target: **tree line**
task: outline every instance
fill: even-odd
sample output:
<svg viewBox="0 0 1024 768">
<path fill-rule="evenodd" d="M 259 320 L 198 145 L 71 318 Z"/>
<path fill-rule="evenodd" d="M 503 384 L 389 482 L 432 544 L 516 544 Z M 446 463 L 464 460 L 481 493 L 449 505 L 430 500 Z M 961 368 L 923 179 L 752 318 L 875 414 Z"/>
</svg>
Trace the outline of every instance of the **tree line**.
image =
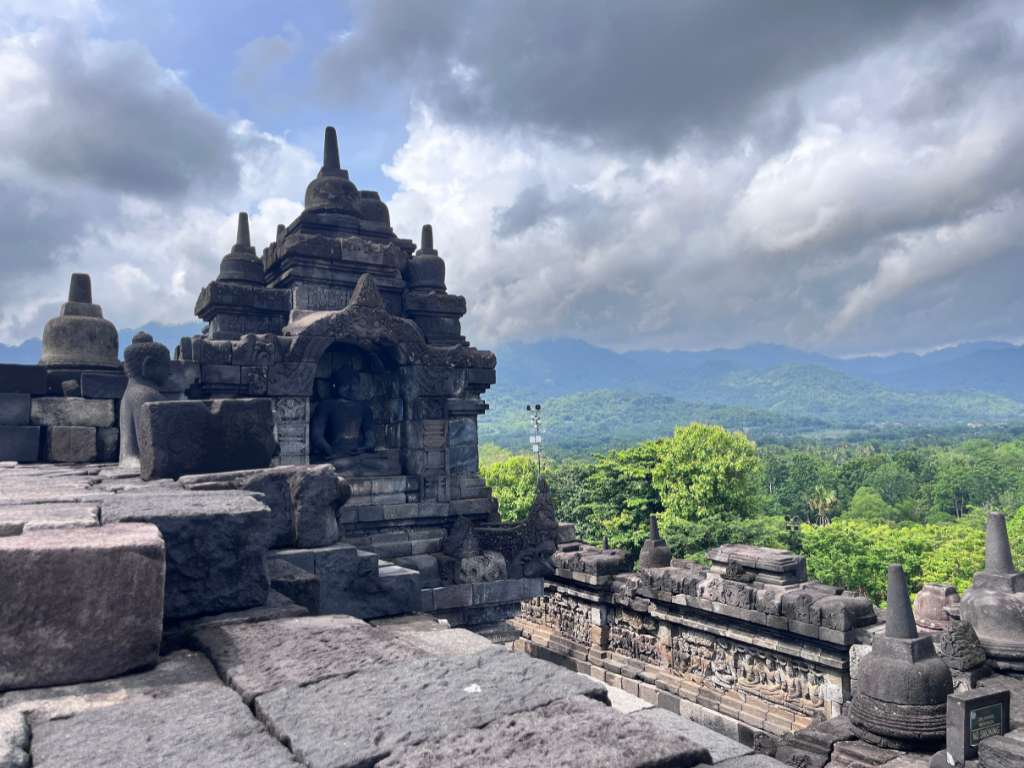
<svg viewBox="0 0 1024 768">
<path fill-rule="evenodd" d="M 949 445 L 758 446 L 743 434 L 714 425 L 696 423 L 677 428 L 671 438 L 646 441 L 584 459 L 545 461 L 543 468 L 561 521 L 574 523 L 582 540 L 597 544 L 607 537 L 610 546 L 637 553 L 646 536 L 649 514 L 658 515 L 661 532 L 676 556 L 704 561 L 706 549 L 725 543 L 745 543 L 790 549 L 806 555 L 810 577 L 884 600 L 886 565 L 901 561 L 915 592 L 924 582 L 951 583 L 963 591 L 984 562 L 984 527 L 987 510 L 1006 512 L 1015 555 L 1024 558 L 1024 440 L 969 439 Z M 503 519 L 520 519 L 532 505 L 537 467 L 534 458 L 484 446 L 481 453 L 481 473 L 496 495 Z"/>
</svg>

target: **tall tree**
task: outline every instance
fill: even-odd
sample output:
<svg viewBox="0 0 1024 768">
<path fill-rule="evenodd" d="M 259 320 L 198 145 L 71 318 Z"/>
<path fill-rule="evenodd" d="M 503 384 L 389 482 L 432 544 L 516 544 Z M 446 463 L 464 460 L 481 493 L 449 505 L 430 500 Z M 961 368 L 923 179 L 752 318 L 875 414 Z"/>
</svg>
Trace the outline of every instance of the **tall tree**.
<svg viewBox="0 0 1024 768">
<path fill-rule="evenodd" d="M 654 488 L 659 492 L 664 509 L 662 532 L 675 554 L 702 557 L 707 548 L 738 539 L 738 524 L 751 519 L 762 509 L 764 501 L 762 494 L 763 468 L 754 443 L 741 433 L 728 431 L 719 426 L 694 423 L 684 428 L 677 428 L 672 438 L 668 440 L 652 475 Z"/>
</svg>

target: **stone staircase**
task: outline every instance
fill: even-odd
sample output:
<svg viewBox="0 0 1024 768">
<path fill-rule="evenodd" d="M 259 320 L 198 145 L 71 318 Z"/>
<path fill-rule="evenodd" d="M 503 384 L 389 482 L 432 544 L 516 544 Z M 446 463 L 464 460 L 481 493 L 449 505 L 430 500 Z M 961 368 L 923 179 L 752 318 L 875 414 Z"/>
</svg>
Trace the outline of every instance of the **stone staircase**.
<svg viewBox="0 0 1024 768">
<path fill-rule="evenodd" d="M 331 546 L 313 549 L 276 550 L 269 553 L 268 562 L 272 587 L 315 614 L 343 613 L 365 619 L 384 617 L 419 611 L 420 605 L 420 573 L 379 558 L 377 553 L 360 549 L 351 544 L 340 543 Z"/>
</svg>

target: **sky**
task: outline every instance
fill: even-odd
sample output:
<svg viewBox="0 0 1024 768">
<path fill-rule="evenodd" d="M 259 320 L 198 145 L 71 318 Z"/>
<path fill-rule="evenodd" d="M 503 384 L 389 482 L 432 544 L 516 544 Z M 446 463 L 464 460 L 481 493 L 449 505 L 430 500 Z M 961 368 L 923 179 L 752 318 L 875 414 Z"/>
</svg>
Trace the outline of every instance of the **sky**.
<svg viewBox="0 0 1024 768">
<path fill-rule="evenodd" d="M 0 344 L 35 338 L 65 298 L 70 272 L 91 272 L 95 299 L 119 327 L 190 322 L 196 297 L 232 244 L 236 212 L 248 210 L 258 250 L 299 213 L 306 185 L 319 169 L 324 125 L 337 126 L 343 165 L 360 188 L 380 191 L 398 236 L 413 238 L 429 222 L 447 269 L 449 291 L 467 296 L 464 332 L 476 346 L 570 336 L 615 349 L 701 349 L 769 341 L 838 355 L 923 350 L 973 339 L 1024 340 L 1024 4 L 1017 2 L 762 0 L 378 0 L 372 2 L 0 0 L 0 230 L 5 278 L 0 296 Z"/>
</svg>

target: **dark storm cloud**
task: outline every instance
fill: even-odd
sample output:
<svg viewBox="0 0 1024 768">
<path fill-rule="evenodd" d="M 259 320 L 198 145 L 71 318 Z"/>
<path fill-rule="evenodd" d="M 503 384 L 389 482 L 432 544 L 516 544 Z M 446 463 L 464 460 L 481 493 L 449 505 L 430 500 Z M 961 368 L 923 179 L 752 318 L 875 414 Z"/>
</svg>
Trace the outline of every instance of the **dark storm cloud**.
<svg viewBox="0 0 1024 768">
<path fill-rule="evenodd" d="M 7 54 L 19 58 L 24 71 L 5 76 L 6 105 L 0 106 L 0 137 L 5 149 L 23 165 L 22 173 L 40 180 L 162 199 L 177 199 L 192 191 L 231 191 L 238 184 L 238 171 L 225 121 L 204 108 L 176 76 L 162 69 L 145 49 L 136 44 L 88 40 L 71 31 L 59 29 L 7 40 Z"/>
<path fill-rule="evenodd" d="M 909 27 L 941 24 L 956 4 L 949 2 L 807 2 L 778 4 L 756 0 L 741 2 L 654 0 L 632 3 L 595 2 L 590 0 L 448 3 L 388 1 L 356 4 L 354 26 L 321 58 L 320 78 L 323 91 L 337 99 L 372 98 L 401 82 L 446 119 L 487 126 L 525 125 L 644 151 L 665 152 L 687 138 L 717 144 L 746 134 L 773 147 L 787 143 L 801 123 L 799 106 L 784 93 L 816 73 L 837 66 L 905 32 Z"/>
</svg>

